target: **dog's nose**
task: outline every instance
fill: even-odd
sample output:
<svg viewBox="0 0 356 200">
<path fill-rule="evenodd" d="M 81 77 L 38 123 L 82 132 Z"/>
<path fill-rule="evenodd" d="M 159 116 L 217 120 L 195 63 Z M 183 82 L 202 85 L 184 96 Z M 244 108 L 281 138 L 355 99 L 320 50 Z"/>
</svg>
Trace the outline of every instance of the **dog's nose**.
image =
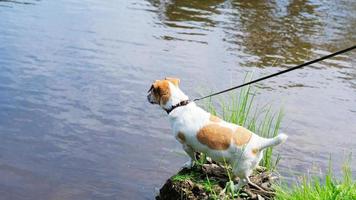
<svg viewBox="0 0 356 200">
<path fill-rule="evenodd" d="M 147 98 L 148 102 L 152 103 L 150 99 L 150 95 L 147 95 Z"/>
</svg>

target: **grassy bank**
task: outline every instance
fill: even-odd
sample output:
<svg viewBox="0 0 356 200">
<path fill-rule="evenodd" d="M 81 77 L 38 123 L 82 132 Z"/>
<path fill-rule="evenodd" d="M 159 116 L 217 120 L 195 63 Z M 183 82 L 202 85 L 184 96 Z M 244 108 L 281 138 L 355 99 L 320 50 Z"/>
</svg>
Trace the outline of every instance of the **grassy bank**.
<svg viewBox="0 0 356 200">
<path fill-rule="evenodd" d="M 328 170 L 324 177 L 319 177 L 315 176 L 313 177 L 309 177 L 305 176 L 300 183 L 295 184 L 290 187 L 286 185 L 281 184 L 275 187 L 276 191 L 275 200 L 306 200 L 304 199 L 312 200 L 356 200 L 356 181 L 353 179 L 350 166 L 350 160 L 344 164 L 343 169 L 343 176 L 340 180 L 333 176 L 331 165 Z"/>
<path fill-rule="evenodd" d="M 344 164 L 343 171 L 343 176 L 339 179 L 334 176 L 330 167 L 324 176 L 313 176 L 311 177 L 305 176 L 298 182 L 289 186 L 285 183 L 276 183 L 271 186 L 274 190 L 274 194 L 264 194 L 249 187 L 245 187 L 242 191 L 237 192 L 229 190 L 223 195 L 219 194 L 224 189 L 224 184 L 230 180 L 229 172 L 226 168 L 222 168 L 223 171 L 217 172 L 212 176 L 211 171 L 206 169 L 207 164 L 195 167 L 191 170 L 183 170 L 171 178 L 176 187 L 181 187 L 182 190 L 178 194 L 175 199 L 221 199 L 226 200 L 231 199 L 258 199 L 257 194 L 265 199 L 286 200 L 356 200 L 356 181 L 353 179 L 349 162 Z M 264 172 L 258 171 L 252 175 L 251 180 L 257 177 L 262 180 L 270 177 L 269 172 Z M 194 196 L 193 193 L 205 194 L 198 196 Z M 186 198 L 186 194 L 190 194 L 190 198 Z M 267 182 L 259 183 L 260 186 Z M 185 185 L 189 185 L 191 187 L 186 187 Z"/>
</svg>

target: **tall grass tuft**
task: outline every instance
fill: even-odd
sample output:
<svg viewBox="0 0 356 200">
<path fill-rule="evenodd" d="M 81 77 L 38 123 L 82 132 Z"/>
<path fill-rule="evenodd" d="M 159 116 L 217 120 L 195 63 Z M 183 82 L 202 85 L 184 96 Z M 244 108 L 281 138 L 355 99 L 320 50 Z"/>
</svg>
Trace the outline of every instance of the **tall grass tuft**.
<svg viewBox="0 0 356 200">
<path fill-rule="evenodd" d="M 212 114 L 217 115 L 221 117 L 225 120 L 229 122 L 234 123 L 247 128 L 253 132 L 263 137 L 269 138 L 274 137 L 278 134 L 283 115 L 282 108 L 277 112 L 273 112 L 271 106 L 267 105 L 259 106 L 255 104 L 254 99 L 257 92 L 251 86 L 247 86 L 242 88 L 239 93 L 234 95 L 230 95 L 227 101 L 223 100 L 219 100 L 217 107 L 209 98 L 205 104 L 205 108 Z M 275 170 L 280 158 L 279 154 L 276 158 L 272 158 L 273 146 L 264 150 L 264 155 L 263 159 L 260 164 L 261 166 L 265 167 L 269 170 Z"/>
<path fill-rule="evenodd" d="M 352 175 L 350 165 L 350 160 L 344 164 L 343 169 L 343 178 L 340 180 L 338 180 L 333 176 L 331 167 L 329 169 L 324 178 L 323 176 L 324 181 L 321 181 L 319 177 L 313 177 L 308 179 L 307 177 L 303 177 L 302 182 L 291 187 L 286 186 L 282 185 L 276 187 L 276 193 L 275 200 L 306 200 L 304 199 L 312 200 L 356 200 L 356 182 L 352 180 Z"/>
</svg>

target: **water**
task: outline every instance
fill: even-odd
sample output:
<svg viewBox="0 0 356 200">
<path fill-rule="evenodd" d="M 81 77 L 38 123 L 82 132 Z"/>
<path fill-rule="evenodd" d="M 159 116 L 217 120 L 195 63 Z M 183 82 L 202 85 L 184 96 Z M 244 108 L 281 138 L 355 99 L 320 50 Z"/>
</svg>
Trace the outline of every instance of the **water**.
<svg viewBox="0 0 356 200">
<path fill-rule="evenodd" d="M 194 0 L 166 1 L 153 0 L 105 1 L 83 0 L 40 1 L 28 0 L 0 0 L 0 199 L 152 199 L 156 191 L 187 159 L 171 134 L 167 118 L 163 111 L 146 103 L 146 92 L 153 80 L 169 76 L 181 77 L 183 90 L 193 98 L 206 91 L 223 89 L 241 83 L 247 72 L 253 72 L 254 77 L 266 75 L 349 46 L 356 43 L 356 1 L 273 1 L 256 3 L 248 2 L 213 0 L 200 1 Z M 290 180 L 294 180 L 295 172 L 307 172 L 316 168 L 325 169 L 331 154 L 336 174 L 340 174 L 341 164 L 347 154 L 356 150 L 356 52 L 351 52 L 297 71 L 259 83 L 256 103 L 272 103 L 275 108 L 283 107 L 285 111 L 282 131 L 290 135 L 288 142 L 276 150 L 283 156 L 279 169 Z M 352 169 L 356 171 L 354 158 Z"/>
</svg>

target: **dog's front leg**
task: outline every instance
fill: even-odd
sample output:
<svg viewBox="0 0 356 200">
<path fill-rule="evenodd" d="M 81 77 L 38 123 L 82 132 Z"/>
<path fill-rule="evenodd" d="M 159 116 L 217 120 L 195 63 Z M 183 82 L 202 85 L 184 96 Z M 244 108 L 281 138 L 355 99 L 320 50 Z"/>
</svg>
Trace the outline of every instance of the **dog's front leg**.
<svg viewBox="0 0 356 200">
<path fill-rule="evenodd" d="M 183 148 L 185 152 L 189 155 L 190 159 L 190 161 L 189 161 L 183 165 L 183 168 L 186 168 L 191 169 L 193 167 L 196 160 L 194 151 L 192 147 L 186 144 L 183 144 Z"/>
</svg>

